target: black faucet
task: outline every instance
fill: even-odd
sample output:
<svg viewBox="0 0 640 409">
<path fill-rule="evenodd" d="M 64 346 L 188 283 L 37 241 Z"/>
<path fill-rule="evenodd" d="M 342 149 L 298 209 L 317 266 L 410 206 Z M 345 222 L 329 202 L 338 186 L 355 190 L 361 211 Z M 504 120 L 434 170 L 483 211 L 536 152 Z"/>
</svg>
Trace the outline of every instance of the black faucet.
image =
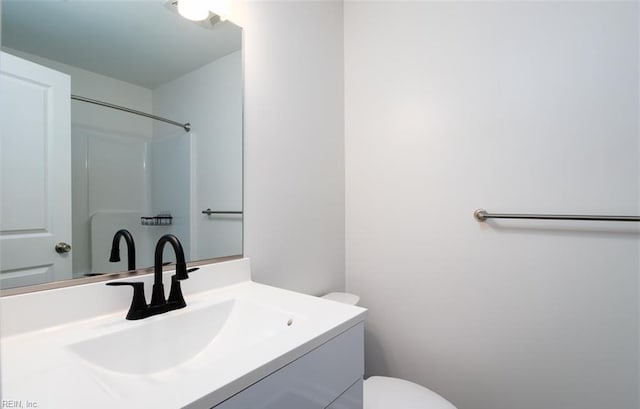
<svg viewBox="0 0 640 409">
<path fill-rule="evenodd" d="M 156 245 L 154 260 L 154 282 L 151 302 L 150 307 L 159 306 L 173 303 L 181 305 L 171 309 L 182 308 L 186 306 L 182 293 L 180 284 L 180 280 L 188 279 L 188 276 L 183 248 L 180 242 L 176 236 L 171 234 L 166 234 L 159 239 Z M 165 302 L 163 279 L 162 280 L 163 253 L 164 247 L 168 242 L 173 248 L 176 258 L 176 274 L 171 277 L 171 285 L 169 297 Z"/>
<path fill-rule="evenodd" d="M 144 284 L 141 282 L 110 282 L 105 284 L 112 286 L 123 286 L 127 285 L 132 286 L 134 290 L 132 302 L 128 313 L 125 319 L 132 320 L 143 319 L 151 316 L 186 307 L 186 303 L 181 290 L 180 281 L 189 278 L 185 260 L 184 251 L 180 242 L 176 236 L 171 234 L 166 234 L 159 239 L 155 249 L 154 282 L 151 303 L 147 306 L 144 291 Z M 176 257 L 176 273 L 171 278 L 171 285 L 169 297 L 165 300 L 162 270 L 163 264 L 162 258 L 164 247 L 169 242 L 174 250 Z"/>
<path fill-rule="evenodd" d="M 121 238 L 124 238 L 127 246 L 128 259 L 128 263 L 127 270 L 135 270 L 135 246 L 133 237 L 129 231 L 125 229 L 121 229 L 116 232 L 113 238 L 111 252 L 109 260 L 111 262 L 120 262 L 120 255 L 119 242 Z"/>
</svg>

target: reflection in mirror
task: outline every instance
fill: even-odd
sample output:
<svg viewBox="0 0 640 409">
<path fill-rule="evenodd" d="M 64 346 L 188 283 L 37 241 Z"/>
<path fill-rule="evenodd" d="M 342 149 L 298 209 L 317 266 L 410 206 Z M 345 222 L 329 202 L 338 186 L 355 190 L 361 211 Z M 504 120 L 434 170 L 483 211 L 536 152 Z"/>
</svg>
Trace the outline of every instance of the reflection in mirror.
<svg viewBox="0 0 640 409">
<path fill-rule="evenodd" d="M 125 229 L 134 240 L 136 269 L 153 266 L 153 248 L 159 237 L 169 232 L 179 237 L 190 261 L 242 254 L 242 29 L 212 14 L 204 22 L 187 21 L 175 12 L 175 1 L 110 1 L 2 0 L 2 54 L 0 58 L 0 194 L 0 288 L 4 289 L 128 270 L 127 240 L 117 240 L 122 257 L 111 257 L 115 233 Z M 111 107 L 89 103 L 86 99 L 102 101 L 174 121 L 175 125 Z M 173 254 L 167 250 L 164 260 L 172 260 Z M 191 126 L 189 131 L 180 125 L 187 123 Z"/>
</svg>

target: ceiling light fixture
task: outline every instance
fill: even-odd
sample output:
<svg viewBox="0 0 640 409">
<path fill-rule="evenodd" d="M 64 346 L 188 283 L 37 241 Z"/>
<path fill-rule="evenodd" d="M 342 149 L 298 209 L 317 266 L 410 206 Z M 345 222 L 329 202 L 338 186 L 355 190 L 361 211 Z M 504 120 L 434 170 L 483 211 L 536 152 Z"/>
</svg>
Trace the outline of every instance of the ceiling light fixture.
<svg viewBox="0 0 640 409">
<path fill-rule="evenodd" d="M 177 6 L 178 11 L 180 15 L 189 20 L 196 21 L 206 20 L 209 16 L 209 12 L 207 2 L 202 0 L 179 0 Z"/>
</svg>

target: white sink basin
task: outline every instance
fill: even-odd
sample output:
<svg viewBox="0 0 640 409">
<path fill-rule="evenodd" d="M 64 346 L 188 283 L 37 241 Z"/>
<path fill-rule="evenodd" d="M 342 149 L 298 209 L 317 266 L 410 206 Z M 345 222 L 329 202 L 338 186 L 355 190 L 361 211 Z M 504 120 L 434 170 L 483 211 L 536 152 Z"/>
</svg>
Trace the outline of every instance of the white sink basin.
<svg viewBox="0 0 640 409">
<path fill-rule="evenodd" d="M 103 369 L 125 374 L 148 374 L 172 369 L 189 361 L 198 355 L 209 360 L 223 354 L 233 354 L 253 344 L 260 343 L 293 325 L 293 315 L 262 305 L 255 304 L 249 301 L 233 299 L 196 309 L 190 308 L 140 321 L 132 322 L 129 328 L 112 331 L 84 341 L 69 345 L 69 349 L 85 361 Z"/>
<path fill-rule="evenodd" d="M 243 259 L 201 266 L 182 286 L 188 307 L 136 321 L 124 320 L 131 293 L 110 290 L 102 282 L 0 298 L 0 347 L 2 354 L 0 385 L 3 399 L 13 400 L 28 399 L 42 407 L 86 408 L 89 401 L 92 409 L 184 408 L 205 409 L 215 406 L 325 343 L 363 320 L 363 309 L 251 282 L 249 260 Z M 153 275 L 133 277 L 150 288 L 154 279 Z M 168 282 L 172 272 L 166 271 L 164 279 Z"/>
</svg>

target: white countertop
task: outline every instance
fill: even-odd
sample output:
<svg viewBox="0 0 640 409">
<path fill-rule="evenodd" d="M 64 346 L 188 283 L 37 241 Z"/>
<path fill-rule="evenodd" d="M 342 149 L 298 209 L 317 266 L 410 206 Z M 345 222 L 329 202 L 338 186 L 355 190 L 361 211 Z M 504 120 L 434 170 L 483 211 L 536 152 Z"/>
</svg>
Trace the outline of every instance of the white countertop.
<svg viewBox="0 0 640 409">
<path fill-rule="evenodd" d="M 130 302 L 131 290 L 105 286 L 103 282 L 36 293 L 0 298 L 1 334 L 0 346 L 2 399 L 22 402 L 24 408 L 28 402 L 35 402 L 38 408 L 180 408 L 209 408 L 219 403 L 355 325 L 364 319 L 365 309 L 263 285 L 250 281 L 249 261 L 244 259 L 203 266 L 182 284 L 188 306 L 183 309 L 137 321 L 128 321 L 124 318 Z M 110 370 L 83 359 L 73 351 L 72 346 L 102 335 L 143 326 L 145 330 L 163 319 L 180 320 L 197 311 L 207 312 L 206 307 L 230 301 L 249 306 L 248 312 L 267 309 L 274 312 L 278 325 L 272 330 L 262 331 L 260 339 L 252 339 L 252 323 L 243 329 L 242 321 L 234 323 L 236 340 L 213 341 L 200 352 L 174 367 L 149 373 L 123 373 Z M 188 344 L 189 333 L 202 328 L 185 328 L 183 334 L 150 341 L 160 343 L 159 353 L 175 354 Z M 153 275 L 126 279 L 120 281 L 145 281 L 149 288 Z M 169 271 L 165 276 L 167 290 Z"/>
</svg>

